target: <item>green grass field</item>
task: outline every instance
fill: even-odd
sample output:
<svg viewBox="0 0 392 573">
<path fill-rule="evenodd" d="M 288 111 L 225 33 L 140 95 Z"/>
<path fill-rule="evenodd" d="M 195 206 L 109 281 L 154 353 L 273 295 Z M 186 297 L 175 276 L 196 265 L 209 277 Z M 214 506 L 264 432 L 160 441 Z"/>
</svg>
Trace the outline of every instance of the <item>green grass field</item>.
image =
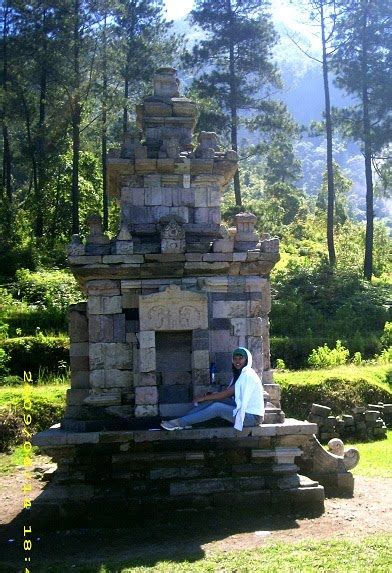
<svg viewBox="0 0 392 573">
<path fill-rule="evenodd" d="M 368 443 L 354 442 L 352 445 L 358 449 L 360 453 L 360 461 L 357 467 L 352 470 L 353 474 L 370 477 L 392 478 L 392 430 L 387 431 L 387 439 Z M 348 446 L 351 444 L 347 443 L 344 445 Z"/>
<path fill-rule="evenodd" d="M 242 573 L 340 573 L 389 573 L 392 567 L 391 546 L 391 537 L 387 535 L 376 535 L 357 541 L 347 541 L 327 540 L 319 542 L 310 541 L 288 544 L 278 543 L 270 544 L 258 549 L 214 553 L 204 557 L 190 555 L 186 558 L 180 557 L 162 561 L 154 560 L 153 556 L 148 561 L 135 559 L 131 559 L 124 563 L 117 563 L 114 559 L 112 563 L 91 566 L 87 565 L 73 565 L 71 570 L 80 573 Z M 51 564 L 49 569 L 36 568 L 36 572 L 64 573 L 64 564 Z"/>
<path fill-rule="evenodd" d="M 366 380 L 392 392 L 392 368 L 391 364 L 379 365 L 381 364 L 373 365 L 366 364 L 362 366 L 356 366 L 352 364 L 350 365 L 345 365 L 329 369 L 312 369 L 293 371 L 276 371 L 274 374 L 275 383 L 284 385 L 287 384 L 293 385 L 298 384 L 314 385 L 319 384 L 324 378 L 343 378 L 350 381 L 366 378 Z"/>
<path fill-rule="evenodd" d="M 289 545 L 279 543 L 255 550 L 219 553 L 196 562 L 161 562 L 151 567 L 147 566 L 125 567 L 120 569 L 121 573 L 146 573 L 147 571 L 155 573 L 248 573 L 291 573 L 330 572 L 391 572 L 392 560 L 390 551 L 391 543 L 391 538 L 387 536 L 374 536 L 360 542 L 339 541 L 305 542 Z M 103 567 L 100 573 L 111 573 L 114 569 Z"/>
<path fill-rule="evenodd" d="M 66 392 L 69 386 L 66 384 L 58 384 L 54 385 L 50 384 L 51 385 L 43 385 L 32 387 L 31 395 L 35 398 L 42 398 L 56 404 L 59 403 L 64 403 Z M 4 407 L 12 404 L 18 401 L 23 395 L 23 390 L 21 386 L 15 387 L 0 387 L 0 407 Z"/>
</svg>

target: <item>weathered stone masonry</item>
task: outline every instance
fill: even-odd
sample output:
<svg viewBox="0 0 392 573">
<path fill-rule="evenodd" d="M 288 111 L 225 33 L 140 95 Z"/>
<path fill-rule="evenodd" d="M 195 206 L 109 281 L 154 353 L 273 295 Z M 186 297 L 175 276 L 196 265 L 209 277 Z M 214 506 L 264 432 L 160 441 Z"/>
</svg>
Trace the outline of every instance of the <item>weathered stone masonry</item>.
<svg viewBox="0 0 392 573">
<path fill-rule="evenodd" d="M 221 195 L 237 169 L 237 154 L 233 151 L 220 151 L 216 134 L 201 132 L 196 147 L 191 144 L 198 111 L 194 103 L 180 96 L 175 70 L 163 67 L 154 78 L 154 96 L 147 96 L 137 110 L 138 124 L 143 136 L 127 135 L 120 151 L 110 152 L 109 165 L 110 194 L 120 202 L 120 230 L 112 242 L 103 232 L 99 216 L 89 217 L 90 232 L 84 245 L 78 236 L 74 236 L 69 247 L 69 262 L 73 273 L 86 292 L 87 302 L 71 306 L 69 316 L 71 347 L 71 387 L 68 392 L 66 412 L 60 426 L 37 435 L 34 442 L 59 463 L 55 480 L 34 503 L 38 515 L 77 516 L 86 512 L 124 511 L 128 514 L 141 507 L 164 508 L 220 506 L 233 502 L 292 507 L 323 508 L 324 490 L 320 484 L 297 474 L 303 454 L 307 456 L 303 464 L 312 475 L 320 469 L 313 461 L 321 446 L 313 440 L 316 424 L 285 419 L 280 404 L 280 387 L 274 383 L 270 364 L 268 315 L 271 305 L 269 274 L 279 258 L 279 241 L 265 233 L 260 239 L 255 231 L 256 217 L 250 213 L 238 213 L 234 229 L 221 227 L 220 209 Z M 231 352 L 238 346 L 248 347 L 253 354 L 254 366 L 263 380 L 267 405 L 264 425 L 237 432 L 222 421 L 222 427 L 196 428 L 171 433 L 158 430 L 160 418 L 178 416 L 187 410 L 194 396 L 211 390 L 209 370 L 211 362 L 216 363 L 218 387 L 231 379 Z M 320 452 L 323 467 L 317 474 L 339 475 L 339 484 L 352 490 L 352 476 L 345 470 L 343 461 Z"/>
<path fill-rule="evenodd" d="M 228 230 L 221 226 L 220 211 L 221 194 L 237 169 L 237 155 L 234 151 L 219 152 L 216 134 L 201 132 L 197 147 L 193 151 L 192 138 L 198 111 L 193 102 L 178 96 L 178 84 L 173 69 L 162 69 L 155 78 L 155 95 L 147 97 L 137 110 L 138 122 L 145 138 L 142 144 L 136 136 L 128 136 L 119 152 L 112 152 L 109 161 L 110 193 L 119 201 L 121 212 L 121 229 L 112 243 L 103 233 L 99 217 L 90 217 L 90 233 L 84 246 L 76 236 L 70 245 L 69 260 L 72 270 L 88 295 L 87 307 L 76 305 L 70 312 L 72 387 L 68 395 L 65 429 L 86 429 L 100 425 L 116 427 L 116 415 L 122 424 L 133 419 L 180 415 L 189 408 L 194 395 L 210 390 L 209 365 L 214 361 L 218 370 L 217 383 L 226 385 L 231 377 L 231 351 L 239 345 L 248 347 L 254 356 L 254 366 L 263 378 L 270 401 L 267 421 L 282 422 L 284 417 L 280 409 L 279 388 L 273 384 L 270 365 L 268 318 L 271 302 L 269 274 L 279 257 L 279 242 L 266 234 L 260 240 L 254 229 L 257 218 L 249 212 L 237 215 L 235 228 Z"/>
</svg>

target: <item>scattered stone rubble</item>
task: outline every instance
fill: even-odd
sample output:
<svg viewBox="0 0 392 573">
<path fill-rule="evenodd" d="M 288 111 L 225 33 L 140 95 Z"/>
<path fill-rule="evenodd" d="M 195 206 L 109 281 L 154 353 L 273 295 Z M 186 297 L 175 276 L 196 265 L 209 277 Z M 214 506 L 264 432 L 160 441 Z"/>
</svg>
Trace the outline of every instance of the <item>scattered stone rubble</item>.
<svg viewBox="0 0 392 573">
<path fill-rule="evenodd" d="M 313 404 L 307 420 L 318 425 L 318 435 L 321 442 L 326 442 L 334 438 L 355 438 L 369 440 L 385 438 L 387 430 L 386 422 L 391 423 L 392 413 L 392 404 L 370 404 L 366 407 L 354 407 L 351 414 L 337 416 L 333 416 L 329 407 L 317 404 Z"/>
</svg>

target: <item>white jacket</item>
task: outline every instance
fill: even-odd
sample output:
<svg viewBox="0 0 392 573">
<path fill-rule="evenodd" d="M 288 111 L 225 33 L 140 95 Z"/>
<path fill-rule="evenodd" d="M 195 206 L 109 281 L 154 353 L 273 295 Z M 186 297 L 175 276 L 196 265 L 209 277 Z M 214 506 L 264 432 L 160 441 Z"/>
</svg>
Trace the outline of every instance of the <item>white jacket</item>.
<svg viewBox="0 0 392 573">
<path fill-rule="evenodd" d="M 247 365 L 243 368 L 241 373 L 235 384 L 235 398 L 236 406 L 232 413 L 235 418 L 234 429 L 241 431 L 243 428 L 243 424 L 246 413 L 253 414 L 259 416 L 264 417 L 264 395 L 262 383 L 259 377 L 252 367 L 252 354 L 245 348 L 243 349 L 247 352 L 248 361 Z"/>
</svg>

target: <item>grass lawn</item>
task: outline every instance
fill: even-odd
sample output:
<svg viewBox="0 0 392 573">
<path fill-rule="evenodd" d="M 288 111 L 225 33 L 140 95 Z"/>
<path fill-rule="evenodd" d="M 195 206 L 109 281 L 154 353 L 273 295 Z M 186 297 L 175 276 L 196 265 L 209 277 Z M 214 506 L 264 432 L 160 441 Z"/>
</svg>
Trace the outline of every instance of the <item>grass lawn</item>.
<svg viewBox="0 0 392 573">
<path fill-rule="evenodd" d="M 392 369 L 391 364 L 379 365 L 381 364 L 372 365 L 366 364 L 362 366 L 357 366 L 350 364 L 328 369 L 315 369 L 292 371 L 277 371 L 274 373 L 275 383 L 284 385 L 287 384 L 293 385 L 298 384 L 315 385 L 320 383 L 323 379 L 328 378 L 342 377 L 346 380 L 353 381 L 363 378 L 392 392 Z"/>
<path fill-rule="evenodd" d="M 35 398 L 42 398 L 53 403 L 64 403 L 66 392 L 69 387 L 69 383 L 58 383 L 56 384 L 45 384 L 34 386 L 30 386 L 31 390 L 31 396 Z M 23 386 L 17 386 L 13 387 L 9 386 L 0 387 L 0 407 L 4 407 L 16 402 L 23 397 Z"/>
<path fill-rule="evenodd" d="M 148 573 L 293 573 L 328 572 L 345 572 L 360 573 L 387 572 L 391 571 L 392 559 L 390 550 L 391 544 L 391 538 L 387 535 L 375 535 L 359 541 L 343 541 L 327 540 L 320 542 L 308 541 L 299 543 L 287 544 L 279 543 L 269 544 L 262 548 L 229 552 L 218 552 L 202 558 L 190 556 L 186 559 L 181 558 L 168 561 L 156 561 L 152 558 L 149 562 L 133 560 L 118 565 L 114 560 L 113 564 L 73 566 L 72 571 L 83 573 Z M 50 568 L 51 573 L 62 573 L 62 566 L 53 564 Z"/>
<path fill-rule="evenodd" d="M 357 467 L 352 470 L 353 474 L 370 477 L 375 477 L 392 478 L 392 430 L 387 431 L 387 439 L 367 443 L 355 442 L 352 445 L 358 449 L 360 453 L 360 461 Z"/>
</svg>

